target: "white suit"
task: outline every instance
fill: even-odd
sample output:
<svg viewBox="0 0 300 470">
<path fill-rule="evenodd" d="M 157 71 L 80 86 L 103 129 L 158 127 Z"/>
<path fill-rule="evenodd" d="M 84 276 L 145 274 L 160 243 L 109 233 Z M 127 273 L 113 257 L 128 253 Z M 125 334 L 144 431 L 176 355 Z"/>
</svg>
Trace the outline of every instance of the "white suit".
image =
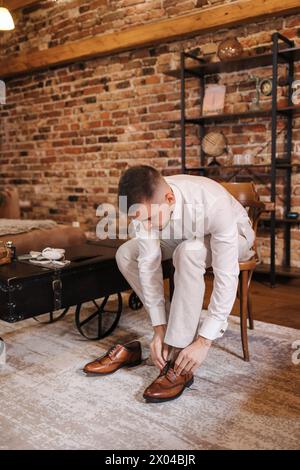
<svg viewBox="0 0 300 470">
<path fill-rule="evenodd" d="M 149 315 L 153 326 L 168 323 L 164 343 L 181 348 L 186 347 L 199 335 L 212 340 L 223 335 L 227 327 L 227 318 L 231 311 L 236 295 L 239 271 L 238 260 L 248 260 L 253 254 L 252 248 L 255 236 L 248 214 L 241 204 L 214 180 L 205 177 L 182 174 L 164 177 L 166 181 L 173 190 L 176 202 L 169 224 L 162 232 L 153 230 L 149 236 L 138 221 L 134 220 L 134 237 L 121 245 L 116 254 L 116 260 L 120 270 L 140 299 Z M 174 280 L 174 291 L 171 304 L 164 296 L 164 291 L 161 261 L 172 257 L 175 269 Z M 214 274 L 213 290 L 208 308 L 208 313 L 202 322 L 201 313 L 205 288 L 204 277 L 205 269 L 212 266 Z M 163 236 L 167 232 L 167 238 Z"/>
</svg>

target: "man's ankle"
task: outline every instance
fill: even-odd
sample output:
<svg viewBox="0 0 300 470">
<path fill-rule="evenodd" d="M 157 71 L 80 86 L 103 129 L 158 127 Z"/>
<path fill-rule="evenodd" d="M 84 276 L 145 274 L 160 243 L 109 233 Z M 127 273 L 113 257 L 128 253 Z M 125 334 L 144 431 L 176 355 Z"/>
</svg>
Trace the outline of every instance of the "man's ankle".
<svg viewBox="0 0 300 470">
<path fill-rule="evenodd" d="M 171 363 L 174 363 L 176 360 L 179 354 L 182 349 L 180 348 L 178 348 L 171 346 L 169 348 L 168 356 L 167 360 L 171 361 Z"/>
</svg>

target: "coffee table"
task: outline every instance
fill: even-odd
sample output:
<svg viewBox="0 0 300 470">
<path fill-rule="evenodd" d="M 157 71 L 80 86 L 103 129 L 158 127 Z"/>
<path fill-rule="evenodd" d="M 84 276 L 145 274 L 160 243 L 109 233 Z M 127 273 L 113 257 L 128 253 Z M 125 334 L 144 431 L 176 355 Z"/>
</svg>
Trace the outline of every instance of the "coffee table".
<svg viewBox="0 0 300 470">
<path fill-rule="evenodd" d="M 91 340 L 101 339 L 113 332 L 119 321 L 122 311 L 122 297 L 121 292 L 131 289 L 128 283 L 119 270 L 115 258 L 117 248 L 127 240 L 108 240 L 89 241 L 82 245 L 66 248 L 66 259 L 72 260 L 70 264 L 64 267 L 54 268 L 35 265 L 26 260 L 18 260 L 0 267 L 0 319 L 11 323 L 33 318 L 39 321 L 50 323 L 62 319 L 66 314 L 71 306 L 76 306 L 75 313 L 75 324 L 81 335 Z M 173 266 L 171 260 L 164 260 L 162 264 L 164 278 L 172 279 Z M 130 308 L 136 309 L 141 308 L 142 304 L 136 294 L 132 292 L 129 299 Z M 172 296 L 173 287 L 171 282 L 170 288 Z M 81 307 L 88 302 L 85 308 Z"/>
</svg>

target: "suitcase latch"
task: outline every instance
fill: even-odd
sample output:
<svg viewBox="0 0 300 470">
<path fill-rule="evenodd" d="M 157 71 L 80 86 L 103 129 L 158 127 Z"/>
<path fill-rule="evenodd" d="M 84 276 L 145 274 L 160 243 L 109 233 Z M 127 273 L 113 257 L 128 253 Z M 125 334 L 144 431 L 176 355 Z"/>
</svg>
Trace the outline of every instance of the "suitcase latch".
<svg viewBox="0 0 300 470">
<path fill-rule="evenodd" d="M 54 279 L 52 283 L 52 287 L 54 296 L 54 310 L 57 310 L 61 308 L 62 298 L 61 294 L 62 292 L 62 283 L 61 279 Z"/>
</svg>

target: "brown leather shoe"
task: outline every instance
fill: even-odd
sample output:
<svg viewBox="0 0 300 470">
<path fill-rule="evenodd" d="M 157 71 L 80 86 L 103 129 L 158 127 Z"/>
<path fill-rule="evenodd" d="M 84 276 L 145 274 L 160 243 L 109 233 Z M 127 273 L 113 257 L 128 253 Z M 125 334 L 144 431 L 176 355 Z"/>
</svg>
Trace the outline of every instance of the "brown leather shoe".
<svg viewBox="0 0 300 470">
<path fill-rule="evenodd" d="M 169 401 L 178 398 L 182 394 L 185 388 L 190 386 L 194 382 L 193 373 L 182 373 L 178 376 L 175 372 L 170 361 L 168 361 L 163 369 L 159 375 L 144 391 L 143 396 L 147 402 L 153 402 L 153 403 Z"/>
<path fill-rule="evenodd" d="M 83 371 L 88 374 L 99 375 L 107 375 L 113 373 L 119 369 L 123 367 L 132 367 L 141 364 L 142 360 L 142 354 L 141 343 L 138 341 L 133 341 L 126 344 L 117 344 L 109 349 L 104 355 L 89 363 L 85 365 Z"/>
</svg>

